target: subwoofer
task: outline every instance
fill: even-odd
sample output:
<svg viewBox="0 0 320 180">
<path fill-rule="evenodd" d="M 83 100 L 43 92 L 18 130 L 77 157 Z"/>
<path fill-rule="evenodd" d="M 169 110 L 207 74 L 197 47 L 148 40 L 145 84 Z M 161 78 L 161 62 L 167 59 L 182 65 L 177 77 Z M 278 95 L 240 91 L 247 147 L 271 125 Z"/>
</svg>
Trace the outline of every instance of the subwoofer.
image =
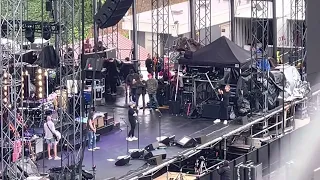
<svg viewBox="0 0 320 180">
<path fill-rule="evenodd" d="M 103 29 L 114 26 L 115 25 L 123 18 L 131 6 L 134 1 L 135 0 L 107 0 L 99 10 L 95 16 L 94 15 L 94 19 L 100 29 Z"/>
</svg>

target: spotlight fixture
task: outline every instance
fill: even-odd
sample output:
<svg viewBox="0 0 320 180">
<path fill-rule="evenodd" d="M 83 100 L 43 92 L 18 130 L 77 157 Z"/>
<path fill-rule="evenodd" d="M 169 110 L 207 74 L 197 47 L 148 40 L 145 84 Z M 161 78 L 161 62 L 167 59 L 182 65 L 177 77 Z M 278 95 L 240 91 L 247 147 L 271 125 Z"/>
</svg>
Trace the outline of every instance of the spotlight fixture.
<svg viewBox="0 0 320 180">
<path fill-rule="evenodd" d="M 25 28 L 25 38 L 32 43 L 34 43 L 35 39 L 35 28 L 31 25 L 27 25 Z"/>
<path fill-rule="evenodd" d="M 44 82 L 43 82 L 45 79 L 45 71 L 43 71 L 43 70 L 39 68 L 38 70 L 37 68 L 36 77 L 36 83 L 37 95 L 38 99 L 40 99 L 44 98 Z"/>
<path fill-rule="evenodd" d="M 42 35 L 43 39 L 48 40 L 51 38 L 51 26 L 48 24 L 44 25 L 43 24 L 42 31 Z"/>
</svg>

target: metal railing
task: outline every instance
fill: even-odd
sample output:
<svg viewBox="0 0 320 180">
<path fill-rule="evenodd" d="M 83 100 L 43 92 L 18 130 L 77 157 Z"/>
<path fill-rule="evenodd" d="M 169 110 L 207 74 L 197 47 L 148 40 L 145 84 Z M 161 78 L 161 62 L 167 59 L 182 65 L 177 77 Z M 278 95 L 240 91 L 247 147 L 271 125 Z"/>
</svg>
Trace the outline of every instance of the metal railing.
<svg viewBox="0 0 320 180">
<path fill-rule="evenodd" d="M 246 125 L 240 127 L 226 134 L 212 140 L 202 145 L 196 147 L 190 150 L 184 154 L 183 155 L 186 159 L 192 157 L 192 156 L 201 152 L 201 150 L 206 149 L 207 147 L 217 143 L 223 140 L 225 140 L 229 137 L 233 135 L 249 129 L 254 125 L 259 123 L 280 113 L 282 113 L 283 109 L 284 108 L 280 107 L 278 109 L 255 120 L 246 124 Z M 179 161 L 178 157 L 175 157 L 161 164 L 160 165 L 150 169 L 132 178 L 129 179 L 134 180 L 138 180 L 139 178 L 149 176 L 149 175 L 162 169 L 177 161 Z M 296 105 L 304 101 L 311 99 L 311 98 L 320 94 L 320 90 L 316 90 L 318 91 L 313 92 L 310 97 L 306 97 L 294 101 L 289 104 L 285 105 L 284 109 L 287 109 Z"/>
</svg>

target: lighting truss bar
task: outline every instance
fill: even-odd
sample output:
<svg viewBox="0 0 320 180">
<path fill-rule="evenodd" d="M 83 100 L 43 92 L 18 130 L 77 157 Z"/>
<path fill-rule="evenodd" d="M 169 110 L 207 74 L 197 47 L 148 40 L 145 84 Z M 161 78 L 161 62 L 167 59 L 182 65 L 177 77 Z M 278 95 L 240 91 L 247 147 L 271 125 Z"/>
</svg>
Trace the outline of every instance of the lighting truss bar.
<svg viewBox="0 0 320 180">
<path fill-rule="evenodd" d="M 21 148 L 24 149 L 24 143 L 20 141 L 21 139 L 20 134 L 23 134 L 23 123 L 19 123 L 18 119 L 20 118 L 17 111 L 13 107 L 20 107 L 22 104 L 21 97 L 22 99 L 22 86 L 15 85 L 15 82 L 22 82 L 22 69 L 18 64 L 22 62 L 21 54 L 19 58 L 3 58 L 4 56 L 9 55 L 9 57 L 15 57 L 15 53 L 18 49 L 11 48 L 0 49 L 0 67 L 1 71 L 0 82 L 2 84 L 0 92 L 0 102 L 1 100 L 0 112 L 1 126 L 0 124 L 2 146 L 1 147 L 1 160 L 2 180 L 6 174 L 11 179 L 25 179 L 24 175 L 17 172 L 17 164 L 13 162 L 13 157 L 18 154 L 14 153 L 14 145 L 20 142 L 22 146 Z M 0 0 L 0 14 L 2 18 L 0 29 L 1 33 L 4 32 L 4 23 L 10 20 L 14 21 L 24 19 L 24 14 L 25 0 Z M 8 34 L 8 39 L 14 42 L 22 42 L 24 35 L 22 27 L 23 27 L 21 20 L 17 23 L 7 26 L 5 30 L 11 34 Z M 10 100 L 10 92 L 12 94 Z"/>
<path fill-rule="evenodd" d="M 81 179 L 78 176 L 82 169 L 83 151 L 83 146 L 77 147 L 79 143 L 83 144 L 85 137 L 85 133 L 83 133 L 83 124 L 79 122 L 85 117 L 81 117 L 83 108 L 81 97 L 83 97 L 82 91 L 80 91 L 81 75 L 81 67 L 76 62 L 76 58 L 81 54 L 81 46 L 76 45 L 81 42 L 81 36 L 83 27 L 82 18 L 82 7 L 84 5 L 82 0 L 58 0 L 56 11 L 58 23 L 63 24 L 64 26 L 64 30 L 59 32 L 57 36 L 56 46 L 60 51 L 62 55 L 61 58 L 62 62 L 71 61 L 69 56 L 67 60 L 63 55 L 68 53 L 67 47 L 73 48 L 74 56 L 72 57 L 72 63 L 65 66 L 60 62 L 60 84 L 63 85 L 72 84 L 72 87 L 79 90 L 80 94 L 77 96 L 72 92 L 67 92 L 60 88 L 60 97 L 59 101 L 61 107 L 59 111 L 60 129 L 58 129 L 60 132 L 62 137 L 59 143 L 63 148 L 61 155 L 61 162 L 62 172 L 67 172 L 71 173 L 71 179 Z M 66 108 L 63 106 L 62 102 L 71 102 L 73 106 Z M 72 99 L 67 98 L 71 95 Z M 74 134 L 71 137 L 70 134 Z"/>
<path fill-rule="evenodd" d="M 113 48 L 117 48 L 118 46 L 118 24 L 114 26 L 113 26 L 109 28 L 108 27 L 107 34 L 108 32 L 107 37 L 107 47 L 108 49 Z"/>
<path fill-rule="evenodd" d="M 46 22 L 34 21 L 30 21 L 10 20 L 6 20 L 2 19 L 1 18 L 0 23 L 1 21 L 2 31 L 8 31 L 8 29 L 16 30 L 20 29 L 19 28 L 21 24 L 23 30 L 27 29 L 26 28 L 26 27 L 30 27 L 34 28 L 35 32 L 42 32 L 44 26 L 45 27 L 50 27 L 51 32 L 56 34 L 59 33 L 59 30 L 63 30 L 63 27 L 65 26 L 58 24 L 60 23 L 52 22 Z M 16 28 L 11 28 L 14 27 Z"/>
<path fill-rule="evenodd" d="M 195 16 L 196 24 L 195 22 L 197 34 L 197 38 L 200 44 L 205 46 L 206 45 L 211 43 L 211 0 L 195 0 L 196 6 L 195 12 Z"/>
<path fill-rule="evenodd" d="M 169 35 L 169 20 L 170 0 L 151 0 L 152 12 L 152 54 L 154 55 L 158 53 L 159 57 L 163 57 L 165 55 L 165 51 L 168 50 L 167 36 Z"/>
<path fill-rule="evenodd" d="M 306 50 L 305 49 L 306 32 L 307 32 L 305 28 L 306 27 L 306 23 L 305 19 L 306 15 L 306 4 L 304 0 L 291 0 L 291 9 L 290 16 L 291 22 L 290 26 L 291 32 L 291 53 L 290 62 L 292 62 L 292 65 L 296 65 L 304 60 Z"/>
<path fill-rule="evenodd" d="M 252 29 L 251 34 L 251 43 L 252 49 L 251 47 L 252 64 L 257 63 L 254 61 L 261 60 L 265 60 L 268 58 L 268 54 L 266 52 L 268 45 L 269 36 L 268 38 L 269 30 L 269 21 L 268 17 L 269 7 L 269 2 L 267 1 L 253 0 L 251 2 L 251 25 Z M 259 89 L 262 93 L 263 98 L 262 107 L 262 111 L 265 112 L 268 110 L 268 102 L 267 97 L 268 93 L 266 88 L 263 86 Z M 264 72 L 259 72 L 258 76 L 261 80 L 263 84 L 267 81 L 268 81 L 268 74 Z"/>
</svg>

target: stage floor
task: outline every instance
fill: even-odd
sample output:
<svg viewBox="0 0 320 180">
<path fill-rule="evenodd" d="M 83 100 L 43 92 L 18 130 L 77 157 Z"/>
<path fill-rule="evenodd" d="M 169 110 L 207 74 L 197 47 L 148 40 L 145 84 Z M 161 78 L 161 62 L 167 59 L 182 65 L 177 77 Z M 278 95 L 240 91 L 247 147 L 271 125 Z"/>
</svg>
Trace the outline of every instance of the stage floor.
<svg viewBox="0 0 320 180">
<path fill-rule="evenodd" d="M 175 116 L 164 114 L 160 120 L 158 113 L 148 110 L 144 112 L 140 110 L 138 115 L 139 119 L 139 145 L 138 141 L 130 142 L 128 144 L 128 149 L 136 149 L 143 148 L 148 145 L 155 142 L 157 137 L 161 134 L 161 136 L 166 136 L 175 135 L 177 140 L 178 140 L 185 136 L 199 137 L 207 134 L 210 140 L 217 138 L 241 126 L 240 125 L 228 124 L 229 125 L 218 124 L 214 124 L 212 120 L 187 119 L 187 118 L 179 116 Z M 96 180 L 102 180 L 114 177 L 118 179 L 124 176 L 141 171 L 141 172 L 151 168 L 154 166 L 147 166 L 145 161 L 141 160 L 131 160 L 128 166 L 116 167 L 114 164 L 118 156 L 122 156 L 127 154 L 127 143 L 126 138 L 127 132 L 127 108 L 115 108 L 103 106 L 99 106 L 98 111 L 113 113 L 116 121 L 120 121 L 121 125 L 121 130 L 105 135 L 101 136 L 101 140 L 96 144 L 102 149 L 94 152 L 90 152 L 86 150 L 83 164 L 85 170 L 91 170 L 93 166 L 96 166 Z M 184 151 L 188 150 L 174 146 L 166 148 L 167 156 L 167 160 L 171 159 Z M 61 161 L 48 160 L 44 160 L 44 162 L 39 162 L 40 166 L 44 163 L 46 168 L 45 169 L 52 167 L 61 165 Z M 159 121 L 161 121 L 161 128 L 159 128 Z"/>
</svg>

